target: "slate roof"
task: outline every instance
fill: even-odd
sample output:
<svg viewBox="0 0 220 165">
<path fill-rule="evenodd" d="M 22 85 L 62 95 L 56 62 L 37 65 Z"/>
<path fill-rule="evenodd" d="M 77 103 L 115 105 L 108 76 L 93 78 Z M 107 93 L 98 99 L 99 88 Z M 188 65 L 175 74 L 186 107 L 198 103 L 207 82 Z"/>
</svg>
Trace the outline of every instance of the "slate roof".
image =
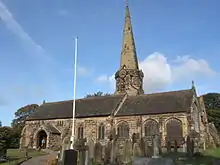
<svg viewBox="0 0 220 165">
<path fill-rule="evenodd" d="M 60 134 L 60 131 L 56 128 L 53 126 L 49 124 L 45 125 L 46 129 L 50 132 L 56 134 Z"/>
<path fill-rule="evenodd" d="M 190 89 L 186 90 L 183 90 L 167 92 L 150 94 L 145 94 L 137 96 L 129 96 L 124 103 L 121 108 L 118 112 L 116 116 L 139 115 L 161 114 L 166 113 L 174 113 L 187 112 L 191 106 L 192 102 L 193 95 L 193 91 Z M 116 109 L 124 96 L 125 95 L 112 95 L 110 96 L 92 97 L 81 99 L 76 100 L 76 118 L 83 117 L 89 117 L 108 116 Z M 46 103 L 40 106 L 37 112 L 31 116 L 28 120 L 35 120 L 72 118 L 72 106 L 73 100 L 68 100 L 70 101 L 65 101 L 49 103 Z"/>
<path fill-rule="evenodd" d="M 193 91 L 190 89 L 186 90 L 183 90 L 166 92 L 160 93 L 148 94 L 136 96 L 128 97 L 119 111 L 116 116 L 137 115 L 151 115 L 155 114 L 174 113 L 179 113 L 188 111 L 190 109 L 192 102 L 193 95 Z"/>
<path fill-rule="evenodd" d="M 77 99 L 76 102 L 76 111 L 75 116 L 78 117 L 90 117 L 103 116 L 107 116 L 111 114 L 114 109 L 118 107 L 119 104 L 124 96 L 125 95 L 112 95 L 110 96 L 92 97 L 81 99 Z M 67 101 L 55 102 L 42 104 L 38 109 L 37 112 L 32 115 L 28 120 L 34 120 L 53 119 L 72 118 L 73 102 L 73 100 L 69 100 Z"/>
</svg>

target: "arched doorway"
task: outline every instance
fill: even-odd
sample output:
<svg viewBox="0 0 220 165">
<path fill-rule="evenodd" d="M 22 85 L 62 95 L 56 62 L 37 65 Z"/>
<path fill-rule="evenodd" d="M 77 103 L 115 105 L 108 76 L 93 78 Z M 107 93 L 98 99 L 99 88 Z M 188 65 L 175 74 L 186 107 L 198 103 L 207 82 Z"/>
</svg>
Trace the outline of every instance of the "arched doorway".
<svg viewBox="0 0 220 165">
<path fill-rule="evenodd" d="M 47 135 L 45 131 L 44 130 L 40 130 L 42 131 L 38 132 L 37 141 L 37 148 L 43 148 L 43 149 L 47 147 Z"/>
</svg>

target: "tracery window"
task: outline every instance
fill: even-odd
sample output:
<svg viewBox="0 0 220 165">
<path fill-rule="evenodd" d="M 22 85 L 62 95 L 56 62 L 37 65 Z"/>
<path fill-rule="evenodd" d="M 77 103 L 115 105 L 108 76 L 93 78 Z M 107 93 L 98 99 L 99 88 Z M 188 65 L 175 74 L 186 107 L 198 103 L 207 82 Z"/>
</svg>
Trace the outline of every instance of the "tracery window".
<svg viewBox="0 0 220 165">
<path fill-rule="evenodd" d="M 99 126 L 98 131 L 98 139 L 104 139 L 105 135 L 105 127 L 103 123 L 102 122 Z"/>
<path fill-rule="evenodd" d="M 149 119 L 145 122 L 144 129 L 145 136 L 148 136 L 159 135 L 159 123 L 156 121 L 152 119 Z"/>
<path fill-rule="evenodd" d="M 77 133 L 78 136 L 78 139 L 83 139 L 84 129 L 82 125 L 80 126 L 79 126 L 77 131 L 78 135 Z"/>
<path fill-rule="evenodd" d="M 166 125 L 167 139 L 167 140 L 172 142 L 175 141 L 178 143 L 176 144 L 181 144 L 183 139 L 183 137 L 182 122 L 180 120 L 173 118 L 171 119 L 169 119 Z"/>
<path fill-rule="evenodd" d="M 119 124 L 117 129 L 118 137 L 123 138 L 129 138 L 129 126 L 127 122 L 123 122 Z"/>
</svg>

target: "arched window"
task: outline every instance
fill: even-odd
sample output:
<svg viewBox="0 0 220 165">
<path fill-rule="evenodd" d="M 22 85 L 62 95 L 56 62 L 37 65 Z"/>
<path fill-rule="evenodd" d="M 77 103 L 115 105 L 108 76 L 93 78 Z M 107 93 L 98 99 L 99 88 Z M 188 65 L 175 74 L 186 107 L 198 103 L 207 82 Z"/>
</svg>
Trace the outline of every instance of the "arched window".
<svg viewBox="0 0 220 165">
<path fill-rule="evenodd" d="M 99 126 L 98 131 L 98 139 L 104 139 L 105 135 L 105 127 L 103 123 L 102 122 Z"/>
<path fill-rule="evenodd" d="M 182 123 L 180 120 L 173 118 L 171 119 L 169 119 L 166 125 L 167 141 L 173 142 L 176 141 L 179 146 L 182 142 L 183 138 Z"/>
<path fill-rule="evenodd" d="M 128 138 L 129 136 L 129 126 L 127 122 L 123 122 L 119 124 L 117 129 L 118 137 L 124 138 Z"/>
<path fill-rule="evenodd" d="M 83 126 L 79 126 L 78 129 L 77 133 L 78 131 L 78 139 L 83 139 L 84 130 Z"/>
<path fill-rule="evenodd" d="M 148 136 L 159 135 L 159 126 L 158 122 L 152 119 L 148 119 L 145 123 L 144 128 L 145 136 Z"/>
</svg>

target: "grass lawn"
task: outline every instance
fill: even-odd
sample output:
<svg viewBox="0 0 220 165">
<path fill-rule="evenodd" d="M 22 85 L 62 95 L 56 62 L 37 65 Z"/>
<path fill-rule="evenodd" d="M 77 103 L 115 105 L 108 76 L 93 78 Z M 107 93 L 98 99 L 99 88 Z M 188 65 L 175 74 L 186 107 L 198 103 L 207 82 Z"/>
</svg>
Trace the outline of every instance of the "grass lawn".
<svg viewBox="0 0 220 165">
<path fill-rule="evenodd" d="M 217 149 L 211 149 L 207 150 L 200 156 L 195 157 L 194 159 L 181 161 L 176 161 L 180 164 L 184 164 L 199 165 L 211 165 L 213 162 L 213 160 L 218 159 L 220 159 L 220 148 L 215 148 Z"/>
<path fill-rule="evenodd" d="M 25 161 L 25 152 L 23 151 L 19 151 L 19 149 L 8 149 L 7 152 L 7 156 L 9 157 L 9 161 L 8 162 L 0 163 L 0 165 L 16 165 L 18 163 L 23 161 L 24 159 Z M 40 151 L 32 150 L 28 150 L 28 157 L 32 157 L 39 156 L 47 154 L 45 153 Z"/>
<path fill-rule="evenodd" d="M 214 156 L 212 157 L 220 158 L 220 148 L 215 149 L 207 150 L 205 153 L 205 155 Z"/>
</svg>

